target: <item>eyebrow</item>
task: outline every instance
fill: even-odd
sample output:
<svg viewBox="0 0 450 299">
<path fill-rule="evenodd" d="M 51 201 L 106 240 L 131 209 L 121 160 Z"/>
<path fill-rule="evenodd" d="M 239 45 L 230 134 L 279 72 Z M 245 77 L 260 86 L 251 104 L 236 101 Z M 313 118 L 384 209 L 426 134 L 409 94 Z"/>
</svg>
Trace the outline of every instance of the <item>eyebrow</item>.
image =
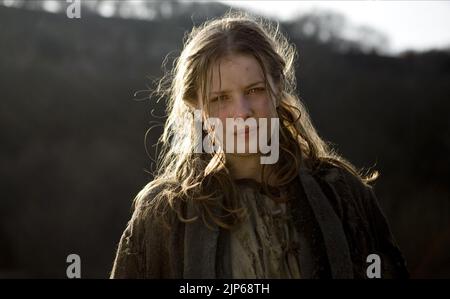
<svg viewBox="0 0 450 299">
<path fill-rule="evenodd" d="M 253 83 L 252 83 L 246 86 L 244 89 L 247 89 L 262 83 L 264 84 L 264 82 L 262 81 L 258 81 Z M 219 91 L 211 92 L 211 94 L 221 94 L 228 93 L 231 91 L 225 90 L 221 90 L 223 91 Z"/>
</svg>

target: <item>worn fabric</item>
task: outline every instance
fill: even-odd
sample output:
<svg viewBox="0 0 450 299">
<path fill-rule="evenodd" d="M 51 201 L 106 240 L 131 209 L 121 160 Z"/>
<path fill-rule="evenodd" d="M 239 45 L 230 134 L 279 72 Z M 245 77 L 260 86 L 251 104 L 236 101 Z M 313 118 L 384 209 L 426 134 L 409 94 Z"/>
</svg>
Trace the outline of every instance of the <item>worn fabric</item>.
<svg viewBox="0 0 450 299">
<path fill-rule="evenodd" d="M 241 194 L 241 200 L 240 205 L 246 209 L 247 213 L 247 217 L 243 222 L 230 232 L 230 243 L 232 278 L 300 278 L 300 265 L 298 259 L 299 244 L 298 235 L 294 224 L 289 201 L 280 203 L 276 202 L 267 194 L 262 190 L 262 186 L 256 181 L 249 179 L 242 179 L 236 181 L 239 194 Z"/>
<path fill-rule="evenodd" d="M 295 198 L 291 202 L 291 210 L 300 245 L 298 256 L 301 278 L 367 278 L 366 273 L 367 265 L 366 259 L 369 254 L 378 254 L 381 259 L 383 278 L 404 278 L 408 277 L 405 259 L 395 241 L 388 224 L 372 188 L 363 184 L 360 180 L 345 170 L 325 163 L 319 169 L 311 170 L 305 167 L 300 172 L 296 180 Z M 229 231 L 215 226 L 211 229 L 206 227 L 200 220 L 186 224 L 180 221 L 173 215 L 170 225 L 170 230 L 163 225 L 159 217 L 145 213 L 145 209 L 137 206 L 120 239 L 110 278 L 233 278 L 233 259 Z M 196 215 L 195 209 L 189 204 L 185 207 L 187 217 Z M 159 190 L 155 190 L 148 195 L 149 203 Z"/>
</svg>

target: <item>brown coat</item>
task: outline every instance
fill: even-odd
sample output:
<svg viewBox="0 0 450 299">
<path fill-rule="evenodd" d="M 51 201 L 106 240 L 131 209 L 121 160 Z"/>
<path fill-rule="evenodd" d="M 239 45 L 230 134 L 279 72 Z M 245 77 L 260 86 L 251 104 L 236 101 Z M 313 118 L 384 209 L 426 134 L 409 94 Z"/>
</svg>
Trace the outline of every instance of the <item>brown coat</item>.
<svg viewBox="0 0 450 299">
<path fill-rule="evenodd" d="M 372 189 L 361 182 L 347 171 L 337 167 L 328 165 L 313 173 L 307 169 L 300 171 L 298 178 L 298 197 L 293 203 L 292 213 L 300 235 L 300 260 L 302 278 L 366 278 L 366 270 L 369 264 L 365 262 L 368 255 L 374 253 L 381 257 L 382 278 L 404 278 L 408 277 L 405 261 L 392 235 L 385 217 L 382 212 Z M 228 231 L 217 227 L 212 230 L 203 225 L 201 221 L 186 224 L 173 217 L 171 230 L 166 229 L 157 217 L 144 216 L 142 209 L 136 209 L 121 237 L 110 278 L 231 278 L 231 259 L 227 245 Z M 194 215 L 192 206 L 187 206 L 187 216 Z M 148 199 L 153 198 L 151 193 Z"/>
</svg>

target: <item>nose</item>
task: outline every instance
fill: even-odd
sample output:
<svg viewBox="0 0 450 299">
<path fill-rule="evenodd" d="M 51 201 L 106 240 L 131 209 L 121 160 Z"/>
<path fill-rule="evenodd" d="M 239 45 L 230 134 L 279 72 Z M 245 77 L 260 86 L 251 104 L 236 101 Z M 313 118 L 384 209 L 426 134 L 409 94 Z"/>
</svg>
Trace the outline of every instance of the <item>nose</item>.
<svg viewBox="0 0 450 299">
<path fill-rule="evenodd" d="M 241 118 L 245 120 L 253 115 L 253 111 L 249 101 L 248 100 L 244 95 L 240 95 L 242 96 L 237 97 L 235 102 L 234 117 L 237 118 Z"/>
</svg>

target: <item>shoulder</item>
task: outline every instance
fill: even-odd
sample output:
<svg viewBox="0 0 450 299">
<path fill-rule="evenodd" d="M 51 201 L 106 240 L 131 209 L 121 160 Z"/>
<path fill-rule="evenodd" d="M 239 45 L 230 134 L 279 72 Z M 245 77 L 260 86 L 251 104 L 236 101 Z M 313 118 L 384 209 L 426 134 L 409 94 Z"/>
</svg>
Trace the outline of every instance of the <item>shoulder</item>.
<svg viewBox="0 0 450 299">
<path fill-rule="evenodd" d="M 345 218 L 346 215 L 352 218 L 351 222 L 358 218 L 367 219 L 374 209 L 379 209 L 380 207 L 372 186 L 367 184 L 356 174 L 342 166 L 333 164 L 329 162 L 323 162 L 315 168 L 310 168 L 308 171 L 320 186 L 322 191 L 326 196 L 339 216 Z"/>
<path fill-rule="evenodd" d="M 169 276 L 170 272 L 170 268 L 164 265 L 162 261 L 168 261 L 170 253 L 169 251 L 172 232 L 169 234 L 169 225 L 166 225 L 165 219 L 172 219 L 169 209 L 166 214 L 162 213 L 164 210 L 164 191 L 168 186 L 164 184 L 155 184 L 149 183 L 138 193 L 133 202 L 133 210 L 132 215 L 121 237 L 118 248 L 111 275 L 114 278 L 157 278 Z"/>
<path fill-rule="evenodd" d="M 164 191 L 167 186 L 166 184 L 153 184 L 151 182 L 141 189 L 135 197 L 132 205 L 131 216 L 128 221 L 125 229 L 122 234 L 119 247 L 119 252 L 121 257 L 127 256 L 131 253 L 137 256 L 145 256 L 147 252 L 161 252 L 168 239 L 171 226 L 173 226 L 174 214 L 170 209 L 167 209 L 168 204 L 164 196 Z"/>
<path fill-rule="evenodd" d="M 181 207 L 178 200 L 173 203 L 170 202 L 170 198 L 167 192 L 174 186 L 169 182 L 164 182 L 159 184 L 154 184 L 150 183 L 141 190 L 135 198 L 133 208 L 133 213 L 128 225 L 128 229 L 136 235 L 135 242 L 139 244 L 143 250 L 148 252 L 165 251 L 168 247 L 168 243 L 170 240 L 170 236 L 178 232 L 181 228 L 182 223 L 178 218 L 180 212 L 176 209 Z"/>
<path fill-rule="evenodd" d="M 324 182 L 331 187 L 337 192 L 341 195 L 348 199 L 352 199 L 356 201 L 361 204 L 363 204 L 363 201 L 369 197 L 374 196 L 372 186 L 364 182 L 358 174 L 354 173 L 347 169 L 342 166 L 336 165 L 329 162 L 324 162 L 313 172 L 315 177 Z"/>
<path fill-rule="evenodd" d="M 174 183 L 167 181 L 157 180 L 153 180 L 145 185 L 142 189 L 138 192 L 133 201 L 133 208 L 142 208 L 148 206 L 153 206 L 164 197 L 165 192 L 169 190 L 174 188 Z"/>
</svg>

